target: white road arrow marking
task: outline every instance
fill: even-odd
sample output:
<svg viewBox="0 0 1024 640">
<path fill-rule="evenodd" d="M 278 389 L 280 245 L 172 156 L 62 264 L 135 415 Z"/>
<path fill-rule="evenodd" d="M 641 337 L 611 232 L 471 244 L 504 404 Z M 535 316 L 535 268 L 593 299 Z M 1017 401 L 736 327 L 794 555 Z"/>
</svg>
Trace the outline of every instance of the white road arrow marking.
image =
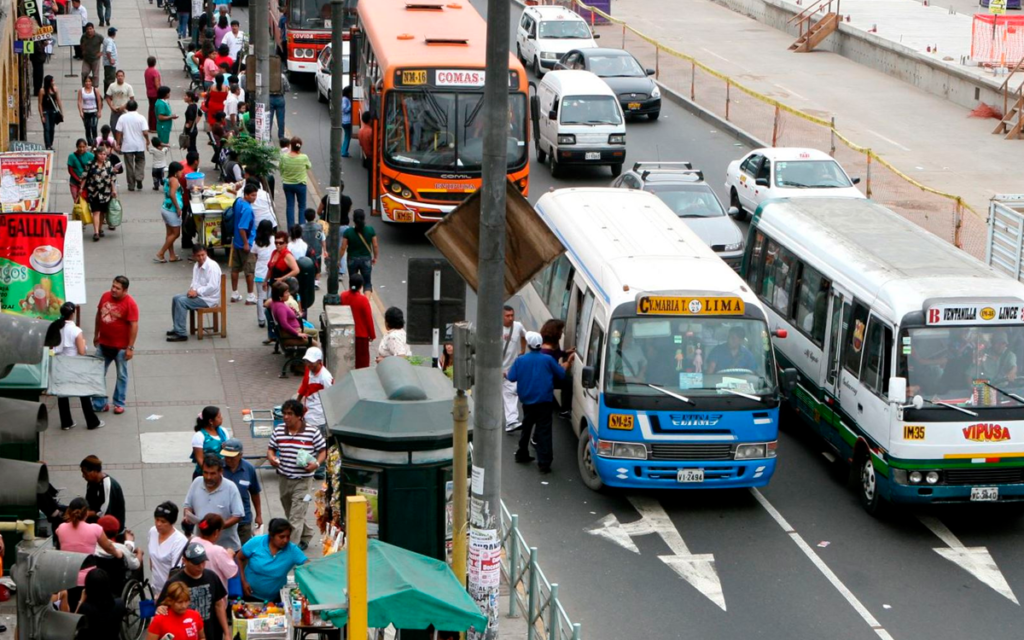
<svg viewBox="0 0 1024 640">
<path fill-rule="evenodd" d="M 641 515 L 641 519 L 627 524 L 621 524 L 614 514 L 610 514 L 586 530 L 590 534 L 603 537 L 634 553 L 641 553 L 631 538 L 655 533 L 660 536 L 672 553 L 668 555 L 660 555 L 659 559 L 724 611 L 726 607 L 724 595 L 712 554 L 692 554 L 666 512 L 657 500 L 645 497 L 629 497 L 630 501 Z"/>
<path fill-rule="evenodd" d="M 937 518 L 919 515 L 918 519 L 941 540 L 946 544 L 948 548 L 933 548 L 936 553 L 957 565 L 1011 601 L 1019 606 L 1018 600 L 986 547 L 967 547 Z"/>
</svg>

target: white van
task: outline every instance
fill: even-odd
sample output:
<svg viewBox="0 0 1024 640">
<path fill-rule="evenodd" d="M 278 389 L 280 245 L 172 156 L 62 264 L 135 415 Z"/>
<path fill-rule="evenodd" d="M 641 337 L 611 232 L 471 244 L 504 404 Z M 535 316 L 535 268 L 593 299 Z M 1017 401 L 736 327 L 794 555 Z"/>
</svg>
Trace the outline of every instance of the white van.
<svg viewBox="0 0 1024 640">
<path fill-rule="evenodd" d="M 617 97 L 603 80 L 591 72 L 578 70 L 559 70 L 547 74 L 538 85 L 531 105 L 538 162 L 548 163 L 552 176 L 557 177 L 561 167 L 567 165 L 610 165 L 613 177 L 619 177 L 626 155 L 626 134 L 625 119 Z"/>
<path fill-rule="evenodd" d="M 596 47 L 595 38 L 600 37 L 593 34 L 587 22 L 574 12 L 562 6 L 550 5 L 546 6 L 527 6 L 524 10 L 517 29 L 516 42 L 516 53 L 522 64 L 527 67 L 531 66 L 539 79 L 545 74 L 545 70 L 553 68 L 563 55 L 570 50 Z"/>
</svg>

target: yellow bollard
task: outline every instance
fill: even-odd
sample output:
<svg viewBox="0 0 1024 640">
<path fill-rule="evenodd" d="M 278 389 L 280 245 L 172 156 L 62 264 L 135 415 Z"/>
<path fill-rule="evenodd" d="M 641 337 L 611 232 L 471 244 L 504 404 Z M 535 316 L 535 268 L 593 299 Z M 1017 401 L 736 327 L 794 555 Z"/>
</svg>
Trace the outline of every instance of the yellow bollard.
<svg viewBox="0 0 1024 640">
<path fill-rule="evenodd" d="M 348 557 L 348 606 L 349 612 L 347 628 L 348 632 L 348 640 L 366 640 L 368 631 L 368 604 L 367 581 L 368 574 L 367 547 L 367 502 L 365 496 L 348 496 L 346 500 L 346 545 Z"/>
</svg>

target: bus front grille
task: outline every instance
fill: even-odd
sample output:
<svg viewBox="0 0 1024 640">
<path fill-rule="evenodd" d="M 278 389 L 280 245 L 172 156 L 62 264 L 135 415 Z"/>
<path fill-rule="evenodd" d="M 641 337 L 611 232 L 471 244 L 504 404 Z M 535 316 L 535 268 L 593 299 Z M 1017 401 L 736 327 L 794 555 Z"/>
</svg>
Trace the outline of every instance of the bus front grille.
<svg viewBox="0 0 1024 640">
<path fill-rule="evenodd" d="M 434 191 L 424 191 L 422 190 L 418 192 L 420 198 L 426 202 L 453 202 L 460 203 L 472 194 L 472 192 Z"/>
<path fill-rule="evenodd" d="M 954 469 L 946 470 L 943 474 L 943 482 L 948 485 L 999 484 L 1015 484 L 1024 482 L 1024 467 L 998 467 L 997 468 L 963 469 Z"/>
<path fill-rule="evenodd" d="M 650 459 L 655 460 L 733 460 L 733 454 L 730 444 L 670 444 L 658 443 L 651 445 Z"/>
</svg>

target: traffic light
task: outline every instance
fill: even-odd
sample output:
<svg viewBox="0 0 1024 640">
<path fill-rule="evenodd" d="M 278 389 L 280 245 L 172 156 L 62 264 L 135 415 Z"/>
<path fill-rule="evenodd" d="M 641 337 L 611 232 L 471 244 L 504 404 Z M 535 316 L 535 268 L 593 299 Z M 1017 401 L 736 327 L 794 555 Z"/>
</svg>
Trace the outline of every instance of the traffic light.
<svg viewBox="0 0 1024 640">
<path fill-rule="evenodd" d="M 52 594 L 76 587 L 78 574 L 87 558 L 86 554 L 53 550 L 48 539 L 25 541 L 19 544 L 17 562 L 11 573 L 17 588 L 18 624 L 18 640 L 72 640 L 84 624 L 82 615 L 54 610 L 51 604 Z"/>
<path fill-rule="evenodd" d="M 6 377 L 10 372 L 15 364 L 37 364 L 42 361 L 44 353 L 43 345 L 49 323 L 41 320 L 8 314 L 0 314 L 0 366 L 0 378 Z"/>
<path fill-rule="evenodd" d="M 48 474 L 45 464 L 14 459 L 0 458 L 0 477 L 3 481 L 0 485 L 0 507 L 33 507 L 37 506 L 38 494 L 46 492 L 49 486 Z M 40 403 L 4 398 L 0 398 L 0 416 L 3 416 L 3 424 L 0 428 L 0 454 L 11 448 L 4 445 L 33 445 L 37 442 L 38 434 L 47 428 L 48 420 L 46 406 Z"/>
<path fill-rule="evenodd" d="M 453 385 L 460 390 L 467 391 L 472 388 L 474 381 L 475 357 L 475 338 L 471 323 L 459 322 L 454 324 L 453 347 Z"/>
</svg>

